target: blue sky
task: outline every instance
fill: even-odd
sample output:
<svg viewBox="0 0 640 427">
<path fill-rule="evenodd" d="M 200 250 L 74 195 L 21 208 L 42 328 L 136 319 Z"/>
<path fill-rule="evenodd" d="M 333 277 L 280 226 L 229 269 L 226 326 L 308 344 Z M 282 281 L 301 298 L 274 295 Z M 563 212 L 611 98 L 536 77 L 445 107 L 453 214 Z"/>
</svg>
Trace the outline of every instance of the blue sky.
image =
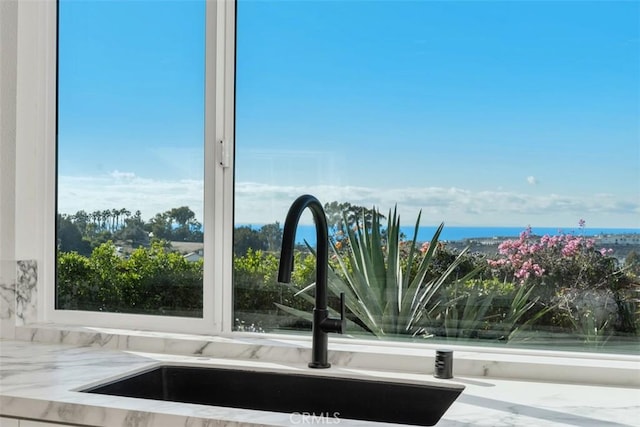
<svg viewBox="0 0 640 427">
<path fill-rule="evenodd" d="M 181 179 L 202 179 L 203 108 L 204 98 L 204 6 L 202 2 L 100 1 L 62 1 L 60 2 L 59 67 L 59 145 L 62 152 L 59 158 L 60 173 L 79 174 L 111 173 L 116 170 L 130 172 L 150 178 Z"/>
<path fill-rule="evenodd" d="M 445 222 L 451 225 L 572 226 L 584 217 L 589 225 L 604 227 L 640 227 L 640 10 L 639 2 L 374 1 L 240 1 L 238 9 L 237 86 L 236 222 L 244 223 L 282 222 L 291 200 L 308 191 L 324 201 L 338 200 L 387 209 L 397 203 L 408 224 L 422 208 L 425 224 Z M 59 137 L 60 210 L 118 208 L 141 209 L 146 216 L 186 203 L 201 217 L 202 177 L 204 53 L 204 1 L 72 2 L 61 0 Z"/>
</svg>

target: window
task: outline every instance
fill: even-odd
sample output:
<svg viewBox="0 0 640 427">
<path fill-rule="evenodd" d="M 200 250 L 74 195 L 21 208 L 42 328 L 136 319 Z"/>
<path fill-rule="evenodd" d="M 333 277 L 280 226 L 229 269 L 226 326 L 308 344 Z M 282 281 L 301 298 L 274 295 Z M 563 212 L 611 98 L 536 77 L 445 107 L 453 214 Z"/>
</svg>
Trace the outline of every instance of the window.
<svg viewBox="0 0 640 427">
<path fill-rule="evenodd" d="M 436 343 L 447 342 L 613 352 L 638 352 L 637 256 L 639 195 L 638 94 L 638 5 L 624 2 L 238 2 L 236 59 L 235 2 L 206 1 L 204 72 L 203 210 L 204 254 L 201 316 L 153 316 L 54 308 L 55 222 L 55 107 L 56 25 L 54 2 L 29 2 L 20 5 L 18 133 L 16 181 L 16 257 L 42 260 L 39 314 L 47 321 L 212 333 L 231 331 L 298 332 L 310 326 L 302 313 L 310 312 L 311 289 L 298 294 L 314 280 L 314 256 L 303 241 L 315 246 L 311 215 L 301 218 L 292 287 L 281 286 L 275 279 L 283 221 L 291 202 L 302 193 L 313 193 L 326 205 L 332 241 L 332 308 L 339 290 L 353 290 L 344 281 L 358 267 L 349 253 L 359 238 L 379 233 L 383 258 L 396 240 L 385 219 L 396 205 L 400 216 L 399 269 L 411 266 L 410 279 L 428 253 L 433 259 L 418 289 L 424 305 L 395 313 L 376 307 L 379 330 L 357 310 L 358 300 L 349 301 L 349 335 Z M 422 214 L 412 263 L 407 259 L 419 210 Z M 360 295 L 363 306 L 373 312 L 372 295 Z M 438 243 L 430 241 L 441 221 L 446 222 Z M 484 268 L 470 279 L 464 276 L 480 264 Z M 120 178 L 132 177 L 123 166 Z M 467 245 L 471 250 L 455 261 Z"/>
<path fill-rule="evenodd" d="M 19 11 L 18 108 L 17 133 L 16 212 L 25 212 L 16 219 L 16 255 L 21 259 L 37 259 L 39 264 L 38 320 L 60 323 L 210 333 L 225 330 L 225 299 L 229 298 L 221 285 L 230 271 L 224 269 L 224 246 L 230 226 L 231 204 L 214 203 L 213 196 L 228 200 L 231 189 L 230 165 L 223 160 L 232 157 L 233 130 L 232 123 L 234 3 L 221 1 L 181 2 L 160 2 L 155 9 L 151 2 L 29 2 Z M 162 283 L 151 281 L 147 307 L 129 303 L 139 295 L 122 296 L 108 287 L 114 282 L 90 283 L 85 291 L 117 298 L 111 307 L 68 297 L 55 286 L 57 254 L 62 247 L 65 227 L 79 218 L 113 234 L 106 238 L 124 238 L 133 246 L 140 242 L 146 252 L 126 254 L 125 247 L 114 240 L 100 255 L 105 265 L 118 265 L 111 273 L 144 275 L 133 264 L 117 263 L 145 255 L 158 263 L 155 280 L 165 272 L 176 276 Z M 159 211 L 158 224 L 169 216 L 175 223 L 164 228 L 175 237 L 200 246 L 194 252 L 212 260 L 203 264 L 146 243 L 157 236 L 133 228 L 130 236 L 116 236 L 130 224 L 141 225 L 156 215 L 121 204 L 108 212 L 81 191 L 88 180 L 78 179 L 84 174 L 98 178 L 91 184 L 106 202 L 167 203 L 168 191 L 160 195 L 163 182 L 181 183 L 182 194 L 173 189 L 176 205 Z M 131 184 L 150 184 L 153 180 L 144 179 L 119 166 L 109 170 L 118 160 L 114 152 L 126 149 L 132 156 L 121 155 L 122 164 L 134 167 L 163 169 L 166 175 L 154 192 L 130 192 Z M 166 292 L 159 285 L 183 288 L 184 301 L 177 303 L 162 298 L 163 292 L 175 299 L 176 291 Z M 85 199 L 87 215 L 100 209 L 100 218 L 77 216 L 76 199 Z M 56 194 L 56 125 L 60 134 L 59 190 Z M 87 283 L 62 283 L 75 292 Z M 174 265 L 199 267 L 184 271 L 170 271 Z M 58 60 L 57 32 L 58 16 L 60 27 L 60 64 Z M 60 93 L 56 92 L 58 64 L 60 68 Z M 187 76 L 186 82 L 176 82 L 175 75 Z M 92 262 L 79 261 L 79 267 L 92 267 Z M 84 242 L 76 240 L 74 249 L 82 249 Z M 166 141 L 185 138 L 173 146 Z M 145 98 L 146 106 L 136 103 Z M 158 43 L 165 49 L 157 53 Z M 111 30 L 105 27 L 118 21 Z M 156 162 L 147 162 L 154 154 Z"/>
<path fill-rule="evenodd" d="M 311 215 L 302 219 L 296 240 L 299 244 L 291 287 L 282 287 L 276 279 L 282 224 L 292 200 L 305 192 L 317 196 L 327 209 L 334 247 L 331 264 L 336 275 L 330 285 L 335 304 L 339 290 L 347 293 L 351 335 L 436 342 L 451 341 L 485 345 L 535 346 L 585 350 L 638 351 L 637 245 L 613 244 L 613 236 L 639 236 L 640 179 L 638 5 L 624 2 L 238 2 L 237 23 L 235 238 L 235 317 L 237 330 L 280 331 L 308 329 L 313 291 L 295 295 L 314 281 L 314 258 L 303 242 L 316 243 Z M 386 217 L 395 206 L 400 216 L 399 264 L 412 263 L 410 278 L 416 277 L 437 225 L 445 221 L 439 244 L 416 294 L 425 299 L 419 305 L 401 299 L 401 281 L 392 263 L 394 242 L 383 217 L 378 251 L 351 256 L 360 232 L 373 235 L 370 222 L 374 207 Z M 418 212 L 422 212 L 413 261 L 408 260 Z M 390 270 L 373 273 L 385 257 Z M 466 246 L 471 250 L 455 261 Z"/>
<path fill-rule="evenodd" d="M 204 236 L 202 224 L 204 208 L 205 36 L 205 0 L 185 2 L 92 2 L 60 1 L 58 9 L 58 88 L 57 271 L 56 308 L 62 309 L 202 317 Z"/>
</svg>

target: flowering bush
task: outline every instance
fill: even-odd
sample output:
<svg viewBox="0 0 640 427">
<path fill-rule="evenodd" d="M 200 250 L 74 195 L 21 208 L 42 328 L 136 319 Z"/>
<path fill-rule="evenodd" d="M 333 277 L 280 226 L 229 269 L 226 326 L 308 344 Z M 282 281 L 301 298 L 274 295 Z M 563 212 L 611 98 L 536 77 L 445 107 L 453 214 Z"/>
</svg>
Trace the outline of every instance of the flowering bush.
<svg viewBox="0 0 640 427">
<path fill-rule="evenodd" d="M 498 246 L 498 258 L 487 261 L 495 276 L 508 280 L 512 280 L 520 284 L 537 284 L 537 294 L 543 302 L 555 308 L 546 320 L 551 327 L 570 327 L 585 336 L 585 340 L 591 341 L 591 336 L 600 337 L 612 328 L 630 330 L 628 318 L 631 313 L 626 313 L 624 292 L 629 282 L 615 258 L 610 256 L 612 250 L 603 248 L 596 248 L 594 239 L 578 235 L 560 232 L 555 235 L 534 236 L 530 227 L 522 232 L 517 240 L 506 240 Z M 585 221 L 579 220 L 580 229 L 584 231 Z"/>
<path fill-rule="evenodd" d="M 500 258 L 488 260 L 489 266 L 502 273 L 508 280 L 510 275 L 521 284 L 531 278 L 544 278 L 539 281 L 548 285 L 554 285 L 558 287 L 589 287 L 607 285 L 617 270 L 616 259 L 607 256 L 612 250 L 603 248 L 595 251 L 595 240 L 573 234 L 566 234 L 560 231 L 556 236 L 545 235 L 539 238 L 533 235 L 530 226 L 522 232 L 517 240 L 507 240 L 501 243 L 498 248 Z M 579 225 L 582 230 L 585 224 L 584 220 L 580 220 Z"/>
<path fill-rule="evenodd" d="M 513 270 L 513 276 L 522 283 L 532 275 L 539 277 L 546 271 L 537 263 L 533 259 L 535 254 L 540 252 L 544 246 L 540 243 L 531 241 L 531 228 L 529 227 L 521 233 L 518 240 L 507 240 L 501 243 L 498 248 L 499 254 L 504 257 L 494 260 L 488 260 L 488 264 L 492 267 L 497 268 L 507 267 Z"/>
</svg>

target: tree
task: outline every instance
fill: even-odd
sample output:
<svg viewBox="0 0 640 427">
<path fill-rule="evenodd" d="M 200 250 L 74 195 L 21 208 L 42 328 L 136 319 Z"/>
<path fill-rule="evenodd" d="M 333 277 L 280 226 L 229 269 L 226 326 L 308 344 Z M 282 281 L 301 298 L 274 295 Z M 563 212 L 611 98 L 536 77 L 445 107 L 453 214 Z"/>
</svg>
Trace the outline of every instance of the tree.
<svg viewBox="0 0 640 427">
<path fill-rule="evenodd" d="M 124 219 L 125 226 L 117 233 L 117 238 L 130 242 L 132 247 L 147 246 L 149 245 L 149 234 L 144 228 L 144 223 L 140 217 L 134 217 Z"/>
<path fill-rule="evenodd" d="M 77 225 L 72 222 L 69 216 L 60 214 L 58 214 L 57 221 L 57 231 L 58 247 L 61 252 L 76 252 L 80 254 L 87 255 L 91 253 L 90 243 L 84 240 L 81 232 Z"/>
<path fill-rule="evenodd" d="M 96 210 L 90 214 L 90 217 L 94 225 L 94 232 L 96 232 L 100 230 L 102 215 L 102 211 Z"/>
<path fill-rule="evenodd" d="M 193 241 L 192 231 L 199 231 L 201 227 L 200 223 L 196 220 L 194 212 L 187 206 L 183 206 L 178 208 L 174 208 L 167 212 L 168 216 L 172 222 L 172 231 L 174 240 L 187 241 Z"/>
<path fill-rule="evenodd" d="M 193 220 L 189 225 L 189 233 L 186 240 L 193 242 L 204 242 L 204 234 L 201 223 L 195 220 Z"/>
<path fill-rule="evenodd" d="M 130 218 L 131 214 L 131 212 L 125 208 L 123 208 L 119 210 L 119 216 L 123 218 L 123 224 L 127 225 L 126 224 L 125 221 Z"/>
<path fill-rule="evenodd" d="M 333 201 L 333 202 L 325 204 L 324 208 L 327 218 L 328 226 L 332 229 L 334 234 L 346 231 L 346 227 L 352 229 L 365 226 L 370 227 L 375 213 L 375 209 L 370 209 L 362 206 L 352 205 L 348 202 L 340 203 Z M 384 215 L 378 213 L 380 219 L 387 219 Z M 345 216 L 347 222 L 345 225 L 344 221 Z"/>
<path fill-rule="evenodd" d="M 172 208 L 168 213 L 170 218 L 174 221 L 181 227 L 185 227 L 190 221 L 195 220 L 195 213 L 187 206 L 183 206 L 178 208 Z"/>
<path fill-rule="evenodd" d="M 156 214 L 145 226 L 146 230 L 153 233 L 153 237 L 174 241 L 203 241 L 202 224 L 196 220 L 194 212 L 187 206 L 183 206 L 178 208 L 173 208 L 162 213 Z"/>
<path fill-rule="evenodd" d="M 370 209 L 362 206 L 352 205 L 348 202 L 340 203 L 335 201 L 324 204 L 325 215 L 326 215 L 331 239 L 336 245 L 339 250 L 349 244 L 348 234 L 349 230 L 371 228 L 372 222 L 374 215 L 381 219 L 386 219 L 385 215 L 376 212 L 375 208 Z M 381 230 L 382 235 L 386 240 L 386 230 Z M 404 239 L 404 233 L 400 236 Z"/>
<path fill-rule="evenodd" d="M 88 230 L 87 228 L 90 223 L 91 217 L 88 213 L 83 210 L 81 210 L 71 217 L 73 221 L 80 231 L 84 237 L 88 237 L 87 234 Z"/>
<path fill-rule="evenodd" d="M 115 208 L 111 210 L 111 217 L 110 230 L 113 234 L 118 228 L 119 222 L 120 210 Z"/>
<path fill-rule="evenodd" d="M 152 233 L 155 238 L 163 239 L 172 240 L 172 222 L 167 211 L 163 213 L 157 213 L 145 226 L 145 230 Z"/>
<path fill-rule="evenodd" d="M 105 231 L 107 228 L 108 223 L 111 216 L 111 210 L 107 209 L 102 211 L 101 216 L 101 230 Z"/>
<path fill-rule="evenodd" d="M 267 250 L 272 251 L 279 251 L 282 245 L 283 231 L 280 226 L 279 221 L 271 224 L 267 224 L 261 227 L 259 231 L 262 237 L 267 245 Z"/>
<path fill-rule="evenodd" d="M 268 243 L 260 232 L 251 228 L 251 226 L 242 226 L 234 228 L 234 256 L 239 257 L 244 256 L 250 248 L 255 251 L 262 250 L 266 250 L 268 246 Z"/>
</svg>

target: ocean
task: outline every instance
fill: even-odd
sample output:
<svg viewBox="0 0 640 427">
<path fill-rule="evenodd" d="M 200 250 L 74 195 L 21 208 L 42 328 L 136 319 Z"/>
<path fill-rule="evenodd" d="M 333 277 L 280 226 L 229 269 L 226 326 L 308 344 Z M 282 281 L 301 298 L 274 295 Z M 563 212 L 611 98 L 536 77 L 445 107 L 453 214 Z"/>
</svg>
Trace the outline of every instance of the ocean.
<svg viewBox="0 0 640 427">
<path fill-rule="evenodd" d="M 440 241 L 460 241 L 466 239 L 477 238 L 488 239 L 495 238 L 499 240 L 517 238 L 524 229 L 523 227 L 477 227 L 445 226 L 440 236 Z M 546 234 L 553 235 L 561 231 L 566 234 L 572 234 L 590 236 L 617 234 L 640 234 L 640 228 L 587 228 L 581 229 L 577 227 L 572 228 L 552 227 L 532 227 L 532 234 L 541 236 Z M 310 245 L 315 245 L 316 235 L 315 226 L 311 225 L 299 225 L 296 236 L 296 242 L 302 243 L 306 240 Z M 418 241 L 424 242 L 432 239 L 433 235 L 437 229 L 437 226 L 421 226 L 418 231 Z M 413 237 L 414 226 L 401 226 L 402 231 L 408 240 Z M 253 226 L 253 228 L 259 229 L 260 227 Z"/>
</svg>

